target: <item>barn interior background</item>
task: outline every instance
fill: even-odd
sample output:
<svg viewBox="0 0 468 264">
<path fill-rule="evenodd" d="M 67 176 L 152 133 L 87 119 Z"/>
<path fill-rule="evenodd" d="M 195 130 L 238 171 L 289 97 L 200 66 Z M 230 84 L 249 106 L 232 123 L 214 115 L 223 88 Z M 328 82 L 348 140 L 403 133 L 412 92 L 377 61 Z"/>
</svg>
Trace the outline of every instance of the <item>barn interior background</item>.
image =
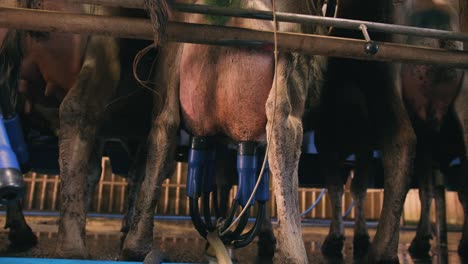
<svg viewBox="0 0 468 264">
<path fill-rule="evenodd" d="M 111 214 L 123 214 L 125 207 L 125 199 L 127 182 L 124 177 L 112 173 L 110 160 L 103 157 L 102 164 L 103 169 L 100 181 L 96 189 L 90 213 Z M 29 173 L 24 175 L 27 188 L 24 200 L 24 209 L 28 211 L 40 211 L 53 212 L 58 211 L 59 175 L 51 175 L 36 173 Z M 173 216 L 189 216 L 188 200 L 185 193 L 187 169 L 187 163 L 179 162 L 173 177 L 164 181 L 159 204 L 156 211 L 156 215 Z M 447 221 L 450 227 L 460 227 L 463 223 L 463 210 L 458 200 L 456 192 L 447 191 L 446 195 L 447 215 Z M 403 212 L 402 224 L 416 224 L 419 218 L 420 204 L 417 189 L 412 189 L 408 194 Z M 366 217 L 370 220 L 378 220 L 383 200 L 383 190 L 377 189 L 370 189 L 367 196 L 365 209 Z M 317 188 L 299 188 L 299 207 L 302 212 L 314 203 L 322 190 Z M 305 219 L 326 219 L 331 217 L 331 208 L 326 193 L 323 198 L 311 212 L 304 216 Z M 347 184 L 344 199 L 343 213 L 349 208 L 352 202 L 352 198 L 349 192 L 349 184 Z M 272 217 L 276 217 L 275 206 L 275 199 L 270 199 L 268 207 Z M 235 185 L 230 192 L 230 200 L 234 198 L 236 191 Z M 354 219 L 354 209 L 353 209 L 346 219 Z M 431 213 L 433 221 L 435 221 L 434 204 Z M 275 196 L 272 189 L 271 196 Z"/>
</svg>

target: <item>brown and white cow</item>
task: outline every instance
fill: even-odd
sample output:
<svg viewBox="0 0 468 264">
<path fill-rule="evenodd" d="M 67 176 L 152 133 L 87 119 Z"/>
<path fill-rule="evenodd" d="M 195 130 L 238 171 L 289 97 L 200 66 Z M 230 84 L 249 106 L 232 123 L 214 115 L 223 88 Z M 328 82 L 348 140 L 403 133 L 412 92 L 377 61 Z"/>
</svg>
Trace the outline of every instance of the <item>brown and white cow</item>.
<svg viewBox="0 0 468 264">
<path fill-rule="evenodd" d="M 21 57 L 20 45 L 16 40 L 17 36 L 15 32 L 10 32 L 5 28 L 0 28 L 0 72 L 2 73 L 0 76 L 0 105 L 3 111 L 15 112 L 14 105 L 12 102 L 15 98 L 9 98 L 13 93 L 9 91 L 17 89 L 17 79 L 19 76 L 19 69 L 18 65 L 14 65 Z M 15 248 L 26 249 L 37 244 L 37 238 L 28 225 L 23 215 L 21 201 L 5 204 L 6 209 L 6 217 L 5 228 L 9 228 L 9 233 L 10 247 Z M 16 7 L 16 0 L 0 0 L 0 6 L 5 7 Z M 10 108 L 8 109 L 3 109 L 3 107 Z M 14 79 L 13 83 L 10 78 Z"/>
<path fill-rule="evenodd" d="M 323 176 L 328 178 L 328 185 L 332 205 L 336 211 L 328 236 L 322 248 L 326 255 L 341 254 L 343 238 L 343 228 L 341 216 L 341 198 L 343 189 L 336 170 L 337 164 L 350 153 L 356 153 L 357 161 L 357 171 L 351 187 L 353 196 L 361 213 L 357 215 L 354 238 L 354 254 L 359 257 L 366 253 L 369 243 L 362 207 L 373 149 L 378 148 L 382 150 L 385 175 L 385 196 L 378 228 L 368 255 L 371 262 L 398 262 L 397 256 L 399 235 L 399 223 L 405 198 L 409 187 L 415 156 L 417 156 L 416 164 L 421 182 L 431 178 L 432 170 L 437 168 L 435 146 L 440 138 L 445 136 L 440 131 L 448 120 L 459 120 L 458 124 L 465 134 L 463 114 L 466 105 L 464 97 L 463 71 L 442 66 L 373 62 L 344 59 L 329 59 L 320 121 L 317 126 L 317 143 L 324 167 Z M 369 1 L 339 1 L 338 17 L 456 31 L 459 31 L 459 1 L 406 0 L 402 1 Z M 410 36 L 391 36 L 371 32 L 371 39 L 378 41 L 389 41 L 447 49 L 462 49 L 461 42 L 439 40 Z M 430 224 L 421 223 L 414 244 L 427 243 L 430 237 Z M 363 34 L 357 31 L 334 29 L 331 34 L 335 36 L 360 38 Z M 422 209 L 428 209 L 429 204 L 425 202 Z M 423 188 L 422 193 L 429 191 Z"/>
<path fill-rule="evenodd" d="M 60 194 L 60 211 L 59 230 L 56 251 L 57 257 L 76 258 L 89 258 L 85 235 L 86 213 L 90 198 L 101 173 L 101 157 L 104 144 L 107 138 L 116 138 L 142 145 L 133 153 L 135 165 L 132 173 L 141 176 L 145 174 L 146 152 L 154 148 L 153 136 L 149 135 L 148 146 L 144 146 L 147 140 L 151 117 L 152 93 L 144 95 L 144 88 L 139 85 L 133 75 L 133 60 L 136 53 L 150 43 L 143 41 L 120 40 L 112 37 L 80 35 L 65 33 L 27 32 L 10 32 L 18 37 L 9 39 L 14 43 L 5 43 L 6 47 L 20 47 L 22 56 L 16 63 L 16 67 L 21 66 L 18 91 L 25 100 L 21 111 L 24 111 L 25 122 L 39 120 L 53 131 L 59 130 L 59 158 L 61 183 Z M 66 1 L 38 0 L 21 0 L 18 5 L 22 7 L 99 15 L 123 15 L 146 17 L 143 12 L 88 5 L 73 4 Z M 131 247 L 124 243 L 122 250 L 122 258 L 143 258 L 152 247 L 152 224 L 145 226 L 145 230 L 138 229 L 146 239 L 140 239 L 139 235 L 126 237 L 126 233 L 131 233 L 137 227 L 132 223 L 134 210 L 130 210 L 123 227 L 125 242 L 132 241 Z M 146 170 L 153 172 L 154 155 L 148 155 Z M 156 1 L 157 15 L 165 14 L 166 10 L 159 9 L 159 5 L 166 6 L 164 1 Z M 157 193 L 152 192 L 145 197 L 154 201 Z M 142 68 L 150 68 L 152 60 L 142 63 Z M 134 189 L 135 193 L 129 195 L 131 204 L 138 190 Z M 146 210 L 152 219 L 153 210 Z M 162 24 L 166 18 L 158 17 Z M 146 180 L 154 175 L 150 173 Z M 160 93 L 157 98 L 164 98 Z"/>
<path fill-rule="evenodd" d="M 188 44 L 178 44 L 170 43 L 161 48 L 160 72 L 158 79 L 170 93 L 166 98 L 172 98 L 174 104 L 168 104 L 161 119 L 168 121 L 170 125 L 179 124 L 179 120 L 168 119 L 169 116 L 178 116 L 180 106 L 183 126 L 195 137 L 202 138 L 214 136 L 225 136 L 237 143 L 245 142 L 264 143 L 271 137 L 268 155 L 268 159 L 273 181 L 279 221 L 275 259 L 276 263 L 309 263 L 302 239 L 297 196 L 298 187 L 297 168 L 302 140 L 302 118 L 308 97 L 319 96 L 322 70 L 321 59 L 294 53 L 279 53 L 277 69 L 273 53 L 256 47 L 222 47 Z M 273 31 L 273 22 L 233 18 L 219 18 L 201 15 L 187 15 L 179 19 L 189 22 L 243 27 Z M 209 1 L 194 1 L 198 4 L 212 4 L 221 6 L 272 10 L 271 0 Z M 308 1 L 294 1 L 276 0 L 276 11 L 299 13 L 317 12 L 309 10 Z M 316 33 L 317 28 L 284 23 L 279 23 L 279 31 Z M 276 75 L 278 85 L 273 81 Z"/>
</svg>

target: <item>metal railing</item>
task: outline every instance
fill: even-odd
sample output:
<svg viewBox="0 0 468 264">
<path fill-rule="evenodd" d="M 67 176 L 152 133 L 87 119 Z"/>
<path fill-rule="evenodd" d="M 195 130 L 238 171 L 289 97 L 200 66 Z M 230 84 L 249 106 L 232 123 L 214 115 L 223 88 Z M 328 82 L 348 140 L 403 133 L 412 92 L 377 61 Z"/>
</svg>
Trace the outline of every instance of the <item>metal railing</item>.
<svg viewBox="0 0 468 264">
<path fill-rule="evenodd" d="M 299 52 L 311 55 L 317 55 L 383 61 L 396 61 L 409 63 L 430 64 L 442 64 L 455 67 L 468 68 L 468 52 L 428 48 L 383 42 L 379 42 L 379 53 L 371 55 L 365 52 L 364 47 L 367 42 L 363 40 L 338 38 L 319 35 L 278 32 L 278 51 L 291 52 Z M 105 35 L 126 38 L 138 38 L 152 40 L 154 36 L 151 23 L 148 19 L 77 14 L 50 11 L 0 7 L 0 27 L 12 28 L 25 30 Z M 200 44 L 256 47 L 265 49 L 273 46 L 273 32 L 241 28 L 176 22 L 169 22 L 167 34 L 167 41 L 183 42 Z M 416 28 L 410 28 L 393 25 L 364 22 L 369 30 L 392 30 L 401 34 L 413 34 L 428 35 L 448 38 L 467 39 L 466 35 L 452 32 L 445 32 Z M 341 24 L 353 28 L 364 23 L 363 21 L 339 20 L 332 18 L 315 17 L 296 14 L 287 14 L 288 17 L 299 18 L 327 24 Z"/>
<path fill-rule="evenodd" d="M 103 168 L 101 178 L 94 195 L 94 200 L 89 213 L 116 214 L 120 214 L 124 213 L 127 182 L 125 178 L 112 173 L 108 159 L 104 158 L 102 164 Z M 58 200 L 60 179 L 57 175 L 49 175 L 34 173 L 29 173 L 25 175 L 25 181 L 27 186 L 27 190 L 24 201 L 24 209 L 31 211 L 59 211 L 59 204 Z M 187 165 L 184 163 L 178 163 L 177 168 L 173 176 L 163 182 L 161 190 L 161 196 L 155 213 L 159 215 L 185 216 L 189 216 L 189 206 L 185 191 L 186 184 Z M 383 192 L 380 190 L 370 190 L 368 194 L 368 198 L 366 202 L 366 216 L 370 219 L 378 219 L 383 198 Z M 311 205 L 317 198 L 320 193 L 321 189 L 317 188 L 299 188 L 299 208 L 302 212 Z M 331 208 L 326 195 L 320 202 L 315 209 L 304 217 L 308 219 L 326 219 L 331 217 Z M 344 204 L 343 208 L 348 208 L 352 200 L 348 187 L 347 190 L 343 199 Z M 268 207 L 272 217 L 276 217 L 276 205 L 274 199 L 270 199 Z M 230 192 L 230 203 L 234 199 L 237 189 L 234 185 Z M 354 208 L 349 217 L 354 219 Z M 274 193 L 270 196 L 274 198 Z"/>
</svg>

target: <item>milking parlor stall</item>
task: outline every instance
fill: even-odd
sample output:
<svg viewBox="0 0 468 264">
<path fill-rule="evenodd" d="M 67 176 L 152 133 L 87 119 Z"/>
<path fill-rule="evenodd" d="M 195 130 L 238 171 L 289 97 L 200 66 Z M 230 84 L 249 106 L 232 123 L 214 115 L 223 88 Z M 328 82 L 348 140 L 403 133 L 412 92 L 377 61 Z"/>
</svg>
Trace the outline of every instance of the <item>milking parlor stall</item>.
<svg viewBox="0 0 468 264">
<path fill-rule="evenodd" d="M 375 263 L 381 261 L 408 263 L 462 263 L 468 252 L 468 235 L 463 204 L 468 205 L 465 167 L 468 133 L 465 129 L 467 100 L 464 69 L 468 67 L 468 55 L 461 44 L 468 39 L 465 26 L 468 17 L 464 1 L 425 1 L 287 0 L 171 1 L 147 0 L 0 0 L 0 223 L 6 227 L 0 231 L 0 263 L 190 263 Z"/>
</svg>

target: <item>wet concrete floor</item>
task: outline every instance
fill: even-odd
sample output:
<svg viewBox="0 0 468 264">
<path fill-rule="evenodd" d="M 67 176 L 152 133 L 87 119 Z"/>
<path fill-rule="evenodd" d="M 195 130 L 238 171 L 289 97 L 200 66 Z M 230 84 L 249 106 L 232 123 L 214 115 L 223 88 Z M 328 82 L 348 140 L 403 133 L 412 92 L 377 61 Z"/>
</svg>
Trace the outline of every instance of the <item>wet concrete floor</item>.
<svg viewBox="0 0 468 264">
<path fill-rule="evenodd" d="M 155 221 L 155 247 L 164 253 L 167 260 L 171 262 L 200 263 L 208 263 L 204 254 L 205 242 L 194 229 L 190 221 Z M 34 248 L 24 251 L 13 250 L 9 248 L 8 235 L 8 230 L 0 230 L 0 257 L 53 258 L 57 228 L 57 219 L 53 217 L 27 217 L 27 221 L 39 238 L 39 244 Z M 120 220 L 116 219 L 90 218 L 87 225 L 87 245 L 94 260 L 117 260 L 120 242 Z M 327 227 L 310 224 L 303 224 L 303 237 L 310 263 L 358 263 L 362 261 L 352 261 L 352 229 L 347 227 L 344 253 L 344 259 L 325 259 L 320 252 L 321 243 L 324 239 L 328 231 Z M 432 258 L 424 260 L 413 260 L 408 253 L 407 249 L 414 235 L 414 230 L 403 229 L 400 234 L 399 255 L 400 263 L 462 263 L 456 251 L 460 237 L 460 232 L 449 232 L 448 256 L 440 257 L 434 253 Z M 254 243 L 244 248 L 235 250 L 233 256 L 237 263 L 269 263 L 269 260 L 257 260 L 256 255 L 257 246 L 255 240 Z M 5 217 L 0 215 L 0 225 L 4 227 Z M 370 229 L 370 236 L 374 235 L 375 229 Z"/>
</svg>

